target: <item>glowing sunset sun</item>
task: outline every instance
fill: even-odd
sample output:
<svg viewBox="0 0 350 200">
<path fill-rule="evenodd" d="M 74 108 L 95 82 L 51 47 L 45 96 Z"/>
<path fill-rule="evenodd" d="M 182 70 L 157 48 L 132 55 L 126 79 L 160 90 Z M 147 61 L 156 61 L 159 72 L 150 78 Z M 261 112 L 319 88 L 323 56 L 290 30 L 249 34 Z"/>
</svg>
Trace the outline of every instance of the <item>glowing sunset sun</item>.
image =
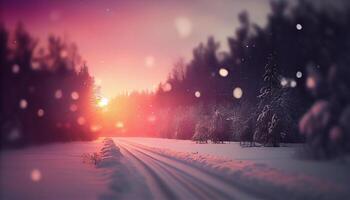
<svg viewBox="0 0 350 200">
<path fill-rule="evenodd" d="M 97 104 L 98 106 L 102 108 L 102 107 L 106 107 L 108 105 L 109 101 L 109 99 L 104 97 L 103 97 L 100 99 L 99 100 Z"/>
</svg>

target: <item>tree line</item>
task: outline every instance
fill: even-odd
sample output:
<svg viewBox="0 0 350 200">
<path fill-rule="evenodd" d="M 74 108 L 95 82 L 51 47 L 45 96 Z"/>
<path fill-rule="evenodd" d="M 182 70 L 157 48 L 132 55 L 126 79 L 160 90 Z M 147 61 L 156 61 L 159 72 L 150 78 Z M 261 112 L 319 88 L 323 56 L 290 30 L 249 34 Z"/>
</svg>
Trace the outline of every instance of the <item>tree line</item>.
<svg viewBox="0 0 350 200">
<path fill-rule="evenodd" d="M 55 36 L 50 36 L 45 46 L 39 46 L 39 41 L 31 36 L 24 28 L 22 24 L 19 24 L 13 33 L 9 32 L 4 25 L 0 25 L 0 69 L 1 73 L 0 96 L 0 112 L 1 146 L 5 148 L 8 147 L 19 147 L 32 144 L 41 144 L 49 142 L 58 141 L 89 140 L 97 138 L 97 129 L 93 124 L 94 105 L 96 100 L 94 93 L 94 81 L 87 68 L 82 62 L 75 45 Z"/>
<path fill-rule="evenodd" d="M 350 10 L 348 6 L 344 6 L 340 9 L 329 7 L 316 7 L 312 2 L 300 0 L 297 5 L 290 5 L 285 1 L 271 1 L 271 12 L 268 16 L 266 25 L 260 26 L 250 21 L 248 12 L 241 12 L 238 17 L 241 26 L 236 30 L 235 35 L 227 39 L 229 48 L 228 52 L 219 51 L 219 43 L 212 37 L 208 38 L 207 42 L 199 44 L 193 51 L 192 59 L 188 62 L 181 60 L 177 62 L 166 80 L 160 84 L 156 92 L 149 94 L 149 98 L 154 99 L 144 107 L 152 105 L 153 109 L 144 112 L 140 107 L 136 107 L 144 120 L 153 113 L 157 121 L 157 126 L 150 130 L 152 136 L 185 139 L 193 139 L 199 142 L 232 140 L 241 141 L 243 145 L 279 146 L 280 142 L 294 142 L 307 141 L 311 153 L 317 157 L 330 157 L 349 151 L 350 137 L 346 122 L 350 121 L 347 117 L 350 92 L 349 87 L 350 81 L 345 78 L 348 74 L 350 40 L 348 35 L 350 26 Z M 122 131 L 127 131 L 127 125 Z"/>
</svg>

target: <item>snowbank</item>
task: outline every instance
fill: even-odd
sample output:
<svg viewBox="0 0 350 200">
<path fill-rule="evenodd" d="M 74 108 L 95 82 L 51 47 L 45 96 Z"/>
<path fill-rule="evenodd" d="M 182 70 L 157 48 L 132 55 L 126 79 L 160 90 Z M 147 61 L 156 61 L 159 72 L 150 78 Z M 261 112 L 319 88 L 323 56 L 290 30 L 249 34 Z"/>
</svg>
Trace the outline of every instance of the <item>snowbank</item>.
<svg viewBox="0 0 350 200">
<path fill-rule="evenodd" d="M 100 196 L 100 200 L 128 199 L 138 199 L 141 197 L 145 197 L 146 199 L 150 199 L 150 194 L 147 194 L 147 186 L 141 176 L 134 171 L 136 171 L 130 163 L 125 160 L 118 146 L 114 142 L 111 138 L 105 138 L 102 142 L 102 147 L 100 151 L 101 159 L 96 166 L 96 167 L 101 169 L 105 169 L 105 175 L 109 182 L 108 185 L 110 190 L 106 193 Z"/>
<path fill-rule="evenodd" d="M 103 145 L 103 146 L 100 151 L 101 156 L 101 160 L 97 163 L 97 167 L 114 167 L 120 163 L 120 161 L 122 154 L 120 153 L 120 149 L 116 146 L 113 140 L 109 138 L 106 138 L 102 141 Z"/>
</svg>

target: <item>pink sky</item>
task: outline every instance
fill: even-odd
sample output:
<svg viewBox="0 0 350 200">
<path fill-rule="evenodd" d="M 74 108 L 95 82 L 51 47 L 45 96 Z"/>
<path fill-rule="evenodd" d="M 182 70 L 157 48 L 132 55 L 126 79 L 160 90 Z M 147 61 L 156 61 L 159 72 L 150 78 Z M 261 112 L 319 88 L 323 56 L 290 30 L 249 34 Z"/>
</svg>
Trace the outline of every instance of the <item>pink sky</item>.
<svg viewBox="0 0 350 200">
<path fill-rule="evenodd" d="M 55 2 L 47 0 L 2 0 L 2 17 L 9 28 L 13 28 L 18 21 L 22 21 L 32 35 L 43 40 L 51 33 L 66 37 L 71 41 L 76 43 L 82 56 L 86 60 L 91 72 L 101 85 L 103 95 L 110 97 L 126 91 L 151 89 L 160 82 L 165 80 L 173 65 L 179 58 L 190 59 L 192 50 L 199 42 L 205 41 L 211 34 L 221 43 L 224 50 L 227 36 L 232 36 L 238 24 L 237 15 L 241 10 L 247 10 L 253 21 L 259 24 L 265 24 L 266 16 L 269 11 L 269 5 L 268 0 L 219 0 L 215 1 L 207 0 L 175 1 L 160 0 L 148 1 L 134 1 L 102 0 L 98 1 L 86 0 L 64 0 Z"/>
</svg>

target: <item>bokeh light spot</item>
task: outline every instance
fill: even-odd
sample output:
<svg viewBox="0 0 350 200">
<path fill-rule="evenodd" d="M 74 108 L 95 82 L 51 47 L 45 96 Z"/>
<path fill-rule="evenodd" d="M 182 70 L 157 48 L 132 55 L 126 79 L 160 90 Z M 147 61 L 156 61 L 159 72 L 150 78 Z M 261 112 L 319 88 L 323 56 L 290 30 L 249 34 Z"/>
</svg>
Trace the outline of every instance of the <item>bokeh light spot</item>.
<svg viewBox="0 0 350 200">
<path fill-rule="evenodd" d="M 35 61 L 31 62 L 31 68 L 32 70 L 36 70 L 40 69 L 40 63 Z"/>
<path fill-rule="evenodd" d="M 296 77 L 299 78 L 303 77 L 302 76 L 302 72 L 301 71 L 297 71 L 296 73 Z"/>
<path fill-rule="evenodd" d="M 195 95 L 195 97 L 199 98 L 201 95 L 202 94 L 198 91 L 196 91 L 194 95 Z"/>
<path fill-rule="evenodd" d="M 227 69 L 223 68 L 219 69 L 219 75 L 222 77 L 227 77 L 229 73 Z"/>
<path fill-rule="evenodd" d="M 314 78 L 312 77 L 308 77 L 306 81 L 306 84 L 307 88 L 312 89 L 314 89 L 316 86 L 316 82 Z"/>
<path fill-rule="evenodd" d="M 41 180 L 42 179 L 42 175 L 40 171 L 41 170 L 35 169 L 34 168 L 31 172 L 30 177 L 33 182 L 37 182 Z"/>
<path fill-rule="evenodd" d="M 71 98 L 74 100 L 78 100 L 79 98 L 79 93 L 75 91 L 71 93 Z"/>
<path fill-rule="evenodd" d="M 302 30 L 302 28 L 303 28 L 301 24 L 297 24 L 296 27 L 297 30 Z"/>
<path fill-rule="evenodd" d="M 115 125 L 116 128 L 121 128 L 119 129 L 124 128 L 124 123 L 120 121 L 118 121 Z"/>
<path fill-rule="evenodd" d="M 175 20 L 175 27 L 177 31 L 179 36 L 182 38 L 186 38 L 190 36 L 192 32 L 192 24 L 190 20 L 188 18 L 184 17 L 177 17 Z"/>
<path fill-rule="evenodd" d="M 280 82 L 281 86 L 285 87 L 286 85 L 287 87 L 288 82 L 286 78 L 283 77 Z"/>
<path fill-rule="evenodd" d="M 56 90 L 54 95 L 56 99 L 61 99 L 63 95 L 63 93 L 61 89 L 57 89 L 59 90 Z"/>
<path fill-rule="evenodd" d="M 14 64 L 12 67 L 12 73 L 17 74 L 20 72 L 20 66 L 18 64 Z"/>
<path fill-rule="evenodd" d="M 153 66 L 154 68 L 155 60 L 153 56 L 147 56 L 145 59 L 145 63 L 146 67 L 152 68 Z"/>
<path fill-rule="evenodd" d="M 243 92 L 241 88 L 240 87 L 236 87 L 233 91 L 233 94 L 234 98 L 239 99 L 243 96 Z"/>
<path fill-rule="evenodd" d="M 78 110 L 78 106 L 75 104 L 71 104 L 69 109 L 70 109 L 71 112 L 76 112 Z"/>
<path fill-rule="evenodd" d="M 28 105 L 28 103 L 25 99 L 21 99 L 19 103 L 20 108 L 22 109 L 26 109 Z"/>
<path fill-rule="evenodd" d="M 101 128 L 101 126 L 99 125 L 92 125 L 91 127 L 90 125 L 90 130 L 93 132 L 98 132 Z"/>
<path fill-rule="evenodd" d="M 61 52 L 60 50 L 60 57 L 63 59 L 67 57 L 68 56 L 68 52 L 66 50 L 62 50 Z"/>
<path fill-rule="evenodd" d="M 43 117 L 45 113 L 43 109 L 38 109 L 37 113 L 38 117 Z"/>
<path fill-rule="evenodd" d="M 84 117 L 80 116 L 79 118 L 78 116 L 77 123 L 82 126 L 83 125 L 87 122 L 86 121 Z"/>
<path fill-rule="evenodd" d="M 291 80 L 290 85 L 290 87 L 295 88 L 297 86 L 297 82 L 295 80 Z"/>
<path fill-rule="evenodd" d="M 172 90 L 172 85 L 170 83 L 166 83 L 162 86 L 162 90 L 165 92 L 168 92 Z"/>
</svg>

